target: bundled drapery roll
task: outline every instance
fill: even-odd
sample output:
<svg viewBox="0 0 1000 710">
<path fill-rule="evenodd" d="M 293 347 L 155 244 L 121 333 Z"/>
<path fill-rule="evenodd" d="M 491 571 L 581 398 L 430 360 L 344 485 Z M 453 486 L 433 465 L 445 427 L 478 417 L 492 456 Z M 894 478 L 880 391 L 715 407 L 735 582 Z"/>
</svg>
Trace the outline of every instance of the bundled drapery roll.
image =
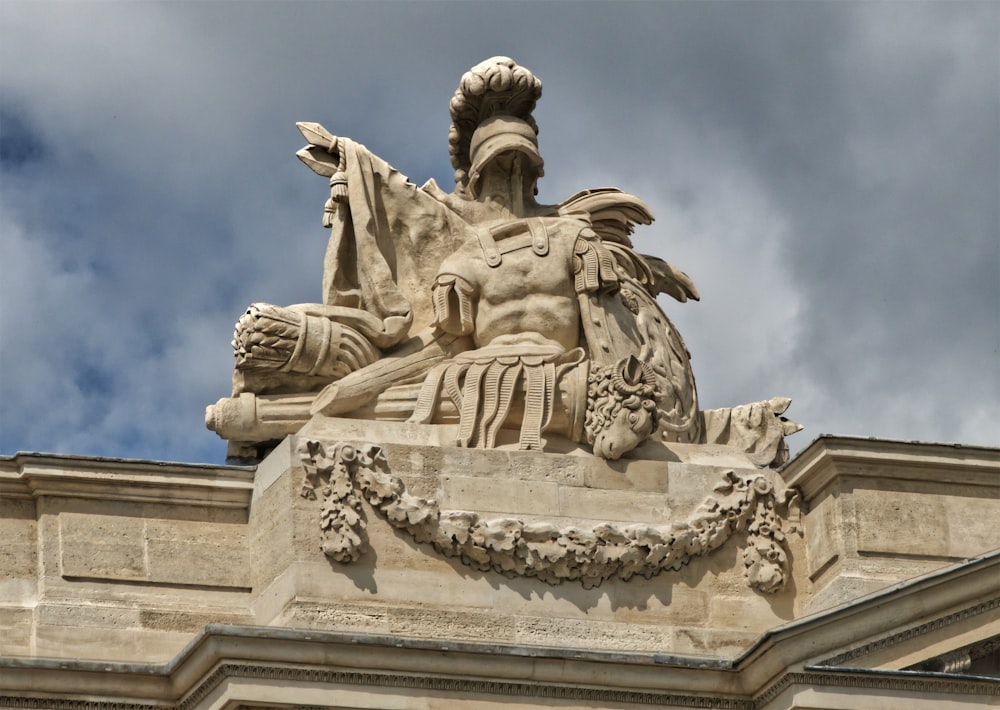
<svg viewBox="0 0 1000 710">
<path fill-rule="evenodd" d="M 261 303 L 252 304 L 236 324 L 233 343 L 237 370 L 274 370 L 323 377 L 338 378 L 372 363 L 380 357 L 379 351 L 359 332 L 348 326 L 320 316 L 311 315 L 292 309 Z"/>
</svg>

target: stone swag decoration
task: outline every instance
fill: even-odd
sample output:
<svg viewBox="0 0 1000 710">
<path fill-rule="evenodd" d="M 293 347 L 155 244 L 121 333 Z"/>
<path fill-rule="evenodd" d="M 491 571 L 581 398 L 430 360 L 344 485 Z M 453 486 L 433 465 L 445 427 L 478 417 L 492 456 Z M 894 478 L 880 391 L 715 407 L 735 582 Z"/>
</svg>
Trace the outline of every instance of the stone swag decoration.
<svg viewBox="0 0 1000 710">
<path fill-rule="evenodd" d="M 322 222 L 330 233 L 324 264 L 322 302 L 283 307 L 255 302 L 238 321 L 233 339 L 236 361 L 232 395 L 207 409 L 206 424 L 228 441 L 231 460 L 256 460 L 315 416 L 395 422 L 404 444 L 422 427 L 456 446 L 485 449 L 514 445 L 523 450 L 582 449 L 604 459 L 657 458 L 654 449 L 677 445 L 719 445 L 744 453 L 751 467 L 778 466 L 788 458 L 784 437 L 802 428 L 781 416 L 791 401 L 782 397 L 725 409 L 700 410 L 688 348 L 656 300 L 663 293 L 682 303 L 700 297 L 690 277 L 666 261 L 636 252 L 630 237 L 636 225 L 649 225 L 654 217 L 645 202 L 616 188 L 585 189 L 557 204 L 537 203 L 537 181 L 545 174 L 533 111 L 542 91 L 539 79 L 507 57 L 494 57 L 468 70 L 451 100 L 448 145 L 456 183 L 449 193 L 430 180 L 420 188 L 360 144 L 313 123 L 297 124 L 308 145 L 296 154 L 312 170 L 330 181 Z M 380 446 L 310 442 L 304 458 L 307 475 L 306 495 L 322 499 L 322 548 L 333 560 L 352 562 L 363 550 L 362 499 L 417 540 L 480 570 L 536 577 L 550 583 L 576 578 L 589 587 L 611 577 L 650 576 L 716 549 L 735 531 L 747 531 L 745 558 L 750 585 L 763 592 L 780 589 L 786 578 L 785 532 L 796 527 L 778 518 L 790 505 L 763 474 L 742 476 L 730 471 L 706 503 L 687 520 L 667 526 L 601 524 L 589 530 L 507 518 L 483 519 L 473 512 L 439 510 L 434 501 L 408 495 L 402 480 L 386 473 Z"/>
<path fill-rule="evenodd" d="M 478 571 L 492 571 L 511 577 L 535 577 L 553 586 L 567 580 L 579 580 L 585 588 L 594 588 L 613 576 L 626 581 L 636 575 L 649 578 L 666 570 L 678 570 L 694 558 L 714 551 L 739 530 L 747 530 L 743 561 L 748 585 L 759 592 L 773 593 L 783 589 L 788 577 L 788 558 L 785 547 L 785 533 L 799 532 L 797 494 L 785 490 L 779 495 L 765 475 L 740 476 L 728 470 L 712 494 L 688 519 L 663 526 L 603 523 L 587 529 L 570 526 L 561 528 L 547 522 L 527 522 L 514 518 L 484 519 L 474 512 L 440 510 L 435 500 L 409 495 L 402 480 L 388 472 L 386 459 L 380 446 L 305 441 L 300 444 L 300 456 L 306 473 L 302 496 L 311 499 L 321 498 L 321 548 L 330 559 L 342 563 L 356 562 L 365 550 L 365 522 L 361 508 L 362 497 L 395 528 L 406 531 L 419 543 L 429 544 L 439 553 L 456 559 Z"/>
<path fill-rule="evenodd" d="M 782 417 L 791 400 L 782 397 L 726 409 L 700 410 L 688 349 L 655 298 L 664 293 L 681 302 L 700 298 L 690 277 L 664 260 L 636 252 L 629 237 L 636 225 L 650 225 L 654 216 L 643 200 L 614 188 L 586 189 L 555 205 L 536 203 L 537 182 L 544 174 L 533 110 L 542 92 L 539 79 L 507 57 L 494 57 L 468 70 L 451 100 L 448 147 L 455 174 L 455 190 L 447 194 L 432 179 L 420 188 L 363 146 L 312 123 L 297 124 L 309 144 L 297 154 L 308 167 L 331 181 L 322 221 L 331 232 L 324 264 L 323 303 L 283 307 L 253 303 L 236 325 L 233 394 L 207 409 L 207 425 L 228 440 L 232 460 L 257 459 L 314 415 L 458 425 L 457 446 L 493 448 L 506 430 L 516 432 L 520 449 L 545 450 L 544 434 L 576 442 L 604 459 L 616 459 L 649 441 L 727 445 L 742 450 L 757 466 L 777 466 L 788 458 L 784 437 L 802 428 Z"/>
</svg>

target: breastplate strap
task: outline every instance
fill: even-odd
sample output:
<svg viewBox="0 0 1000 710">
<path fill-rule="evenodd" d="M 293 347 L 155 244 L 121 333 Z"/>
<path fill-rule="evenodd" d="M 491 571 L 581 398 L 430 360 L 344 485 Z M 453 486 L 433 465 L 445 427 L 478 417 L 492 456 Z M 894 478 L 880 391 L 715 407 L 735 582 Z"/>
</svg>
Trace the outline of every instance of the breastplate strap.
<svg viewBox="0 0 1000 710">
<path fill-rule="evenodd" d="M 549 252 L 549 238 L 544 222 L 538 218 L 531 219 L 511 221 L 485 229 L 477 229 L 477 236 L 481 246 L 486 264 L 491 267 L 496 268 L 502 263 L 502 254 L 530 247 L 537 256 L 546 256 Z"/>
</svg>

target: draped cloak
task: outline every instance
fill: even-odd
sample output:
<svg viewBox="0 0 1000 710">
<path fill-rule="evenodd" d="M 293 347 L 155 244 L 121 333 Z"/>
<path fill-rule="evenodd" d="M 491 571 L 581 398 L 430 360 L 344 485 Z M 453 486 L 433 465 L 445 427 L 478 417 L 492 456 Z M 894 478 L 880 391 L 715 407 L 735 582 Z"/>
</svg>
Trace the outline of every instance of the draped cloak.
<svg viewBox="0 0 1000 710">
<path fill-rule="evenodd" d="M 420 189 L 397 170 L 359 144 L 340 137 L 337 148 L 344 155 L 347 180 L 348 204 L 338 205 L 324 262 L 323 301 L 325 305 L 364 311 L 382 322 L 381 330 L 372 334 L 373 343 L 383 349 L 396 345 L 408 335 L 430 325 L 433 320 L 430 289 L 441 261 L 474 233 L 465 220 L 446 204 L 449 197 L 432 181 Z"/>
<path fill-rule="evenodd" d="M 338 149 L 344 156 L 349 204 L 337 208 L 324 264 L 323 292 L 325 305 L 362 310 L 383 323 L 378 333 L 364 332 L 381 349 L 392 348 L 410 335 L 435 324 L 431 285 L 435 283 L 441 263 L 464 244 L 477 238 L 476 223 L 482 206 L 444 192 L 432 180 L 418 188 L 392 166 L 351 139 L 338 138 Z M 581 298 L 584 332 L 590 357 L 598 364 L 609 365 L 624 355 L 633 354 L 653 361 L 663 396 L 658 408 L 665 439 L 685 441 L 697 440 L 700 432 L 696 397 L 686 347 L 655 301 L 639 287 L 633 290 L 642 302 L 639 311 L 656 319 L 655 332 L 644 331 L 642 324 L 615 293 L 600 291 Z M 601 334 L 592 331 L 594 322 L 605 325 Z M 631 253 L 631 248 L 616 244 L 617 252 Z M 553 217 L 564 210 L 555 207 Z"/>
</svg>

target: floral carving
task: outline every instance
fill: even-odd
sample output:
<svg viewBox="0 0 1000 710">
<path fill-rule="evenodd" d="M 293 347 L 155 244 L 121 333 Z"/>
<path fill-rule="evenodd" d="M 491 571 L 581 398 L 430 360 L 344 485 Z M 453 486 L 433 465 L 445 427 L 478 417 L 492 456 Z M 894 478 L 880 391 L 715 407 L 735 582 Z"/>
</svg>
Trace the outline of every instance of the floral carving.
<svg viewBox="0 0 1000 710">
<path fill-rule="evenodd" d="M 306 473 L 302 496 L 312 499 L 321 498 L 321 545 L 325 554 L 339 562 L 355 562 L 364 551 L 364 520 L 359 499 L 363 498 L 394 527 L 408 532 L 417 542 L 430 544 L 444 556 L 457 558 L 474 569 L 507 575 L 534 577 L 553 585 L 568 580 L 579 580 L 585 588 L 594 588 L 613 576 L 626 581 L 636 575 L 648 578 L 667 570 L 678 570 L 694 558 L 719 549 L 735 532 L 746 531 L 747 545 L 743 555 L 748 585 L 761 592 L 772 593 L 782 589 L 788 577 L 787 534 L 798 531 L 797 495 L 789 491 L 777 492 L 768 477 L 756 473 L 745 477 L 728 470 L 712 493 L 687 519 L 665 525 L 602 523 L 589 528 L 555 525 L 545 522 L 525 522 L 514 517 L 487 519 L 472 511 L 440 510 L 436 501 L 411 495 L 402 480 L 389 472 L 384 452 L 378 445 L 325 444 L 307 440 L 300 451 Z"/>
<path fill-rule="evenodd" d="M 378 447 L 366 447 L 367 451 L 357 449 L 351 445 L 335 444 L 328 454 L 320 443 L 310 441 L 305 444 L 306 454 L 316 464 L 307 468 L 306 481 L 302 490 L 303 497 L 317 499 L 317 489 L 322 499 L 320 516 L 321 538 L 321 547 L 326 555 L 339 562 L 352 562 L 357 560 L 363 550 L 364 523 L 361 514 L 360 500 L 355 493 L 354 472 L 360 465 L 363 469 L 373 464 L 372 454 L 379 452 Z"/>
</svg>

